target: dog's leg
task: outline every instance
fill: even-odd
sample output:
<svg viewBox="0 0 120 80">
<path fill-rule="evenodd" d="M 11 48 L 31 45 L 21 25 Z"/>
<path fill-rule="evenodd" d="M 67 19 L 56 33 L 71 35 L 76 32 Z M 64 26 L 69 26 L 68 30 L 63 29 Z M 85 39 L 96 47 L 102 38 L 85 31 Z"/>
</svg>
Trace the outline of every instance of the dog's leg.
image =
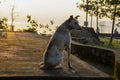
<svg viewBox="0 0 120 80">
<path fill-rule="evenodd" d="M 44 70 L 48 68 L 44 63 L 45 62 L 43 62 L 39 64 L 40 68 L 40 69 Z"/>
<path fill-rule="evenodd" d="M 68 67 L 71 69 L 72 68 L 71 63 L 70 57 L 71 53 L 71 38 L 69 34 L 66 38 L 65 47 L 68 54 Z"/>
<path fill-rule="evenodd" d="M 71 69 L 72 68 L 71 63 L 70 57 L 71 53 L 71 46 L 70 44 L 67 50 L 68 54 L 68 67 Z"/>
<path fill-rule="evenodd" d="M 55 66 L 50 66 L 49 64 L 45 65 L 47 64 L 43 64 L 40 68 L 40 69 L 45 70 L 54 70 L 55 68 Z"/>
<path fill-rule="evenodd" d="M 68 54 L 68 66 L 70 70 L 72 73 L 76 73 L 76 71 L 71 65 L 71 61 L 70 56 L 71 58 L 70 54 L 71 56 L 71 46 L 70 44 L 67 50 Z"/>
</svg>

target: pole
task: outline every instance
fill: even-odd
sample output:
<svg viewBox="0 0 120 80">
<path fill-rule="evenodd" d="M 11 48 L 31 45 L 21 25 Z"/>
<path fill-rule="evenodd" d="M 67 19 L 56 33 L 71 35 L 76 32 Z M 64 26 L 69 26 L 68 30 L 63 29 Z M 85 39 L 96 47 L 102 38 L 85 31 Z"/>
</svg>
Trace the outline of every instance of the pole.
<svg viewBox="0 0 120 80">
<path fill-rule="evenodd" d="M 91 15 L 91 28 L 92 26 L 92 13 Z"/>
<path fill-rule="evenodd" d="M 97 28 L 98 29 L 98 4 L 97 2 L 97 13 L 96 24 L 96 30 Z M 97 32 L 98 34 L 98 30 L 97 30 Z"/>
<path fill-rule="evenodd" d="M 12 21 L 11 22 L 11 27 L 13 32 L 14 30 L 14 12 L 15 4 L 15 0 L 14 1 L 14 2 L 12 6 L 11 13 L 11 19 Z"/>
<path fill-rule="evenodd" d="M 11 23 L 12 31 L 14 31 L 14 24 L 13 26 L 14 18 L 14 7 L 12 7 L 11 17 L 12 21 Z"/>
<path fill-rule="evenodd" d="M 86 0 L 87 5 L 86 6 L 86 28 L 88 25 L 88 0 Z"/>
</svg>

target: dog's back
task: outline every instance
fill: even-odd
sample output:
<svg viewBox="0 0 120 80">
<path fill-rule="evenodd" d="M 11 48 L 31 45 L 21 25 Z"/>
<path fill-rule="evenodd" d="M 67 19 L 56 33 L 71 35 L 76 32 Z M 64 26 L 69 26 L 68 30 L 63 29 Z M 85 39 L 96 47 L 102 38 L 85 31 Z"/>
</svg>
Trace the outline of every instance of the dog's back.
<svg viewBox="0 0 120 80">
<path fill-rule="evenodd" d="M 62 51 L 64 50 L 65 39 L 66 38 L 62 36 L 65 35 L 63 36 L 67 35 L 62 33 L 64 32 L 59 32 L 59 30 L 57 30 L 51 39 L 47 49 L 46 50 L 46 51 L 44 55 L 44 60 L 45 64 L 49 64 L 53 66 L 53 65 L 56 66 L 57 65 L 62 61 L 63 57 Z"/>
</svg>

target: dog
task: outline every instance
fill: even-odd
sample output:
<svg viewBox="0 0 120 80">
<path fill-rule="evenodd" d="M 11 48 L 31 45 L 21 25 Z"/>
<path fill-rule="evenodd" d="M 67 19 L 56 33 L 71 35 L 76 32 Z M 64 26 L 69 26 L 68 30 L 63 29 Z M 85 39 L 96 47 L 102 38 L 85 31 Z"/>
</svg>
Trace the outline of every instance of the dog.
<svg viewBox="0 0 120 80">
<path fill-rule="evenodd" d="M 64 49 L 65 50 L 68 52 L 68 67 L 71 68 L 72 68 L 70 60 L 71 48 L 71 38 L 70 31 L 74 29 L 80 30 L 81 28 L 77 19 L 79 16 L 76 16 L 75 18 L 72 16 L 70 16 L 69 19 L 67 19 L 64 23 L 60 25 L 52 37 L 46 50 L 45 51 L 43 58 L 43 62 L 44 60 L 43 64 L 40 65 L 44 65 L 40 68 L 43 69 L 55 69 L 59 64 L 60 66 L 60 64 L 64 57 L 62 53 Z"/>
</svg>

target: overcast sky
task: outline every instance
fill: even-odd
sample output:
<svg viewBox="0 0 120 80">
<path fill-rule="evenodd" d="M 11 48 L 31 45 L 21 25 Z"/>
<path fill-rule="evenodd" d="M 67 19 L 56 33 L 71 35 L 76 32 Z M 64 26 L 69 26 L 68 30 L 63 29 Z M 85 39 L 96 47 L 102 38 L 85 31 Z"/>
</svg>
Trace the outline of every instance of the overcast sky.
<svg viewBox="0 0 120 80">
<path fill-rule="evenodd" d="M 70 15 L 80 15 L 84 13 L 82 12 L 76 7 L 76 3 L 78 2 L 81 3 L 81 0 L 15 0 L 15 20 L 18 24 L 18 21 L 21 25 L 21 22 L 26 22 L 26 15 L 28 14 L 32 16 L 37 22 L 38 20 L 38 23 L 41 23 L 46 24 L 50 22 L 50 20 L 54 20 L 56 25 L 57 23 L 58 25 L 62 23 L 62 22 L 68 18 L 69 18 Z M 1 13 L 0 17 L 5 16 L 6 16 L 10 19 L 8 20 L 12 19 L 10 18 L 11 6 L 13 4 L 14 0 L 5 0 L 7 1 L 1 4 L 0 5 L 0 13 Z M 81 21 L 83 21 L 82 18 Z"/>
<path fill-rule="evenodd" d="M 14 9 L 15 15 L 15 23 L 16 27 L 22 27 L 22 28 L 26 27 L 27 20 L 26 15 L 27 17 L 27 14 L 31 15 L 33 19 L 34 19 L 40 24 L 50 24 L 50 20 L 54 20 L 54 25 L 59 25 L 67 19 L 68 19 L 70 15 L 74 15 L 74 16 L 78 15 L 82 16 L 79 18 L 79 22 L 83 27 L 86 16 L 85 18 L 86 13 L 80 10 L 76 7 L 76 5 L 77 1 L 78 3 L 82 3 L 82 1 L 80 0 L 15 0 L 15 11 Z M 1 3 L 0 6 L 0 18 L 5 17 L 7 17 L 11 22 L 11 6 L 14 2 L 14 0 L 6 0 L 6 2 Z M 96 19 L 94 16 L 93 23 L 94 28 L 96 28 Z M 110 32 L 111 28 L 110 27 L 105 30 L 105 31 Z M 106 26 L 111 26 L 111 22 L 107 24 L 108 23 L 104 22 L 108 25 Z M 88 20 L 89 22 L 89 26 L 90 24 L 90 16 Z M 103 19 L 103 21 L 108 21 L 108 20 Z"/>
</svg>

